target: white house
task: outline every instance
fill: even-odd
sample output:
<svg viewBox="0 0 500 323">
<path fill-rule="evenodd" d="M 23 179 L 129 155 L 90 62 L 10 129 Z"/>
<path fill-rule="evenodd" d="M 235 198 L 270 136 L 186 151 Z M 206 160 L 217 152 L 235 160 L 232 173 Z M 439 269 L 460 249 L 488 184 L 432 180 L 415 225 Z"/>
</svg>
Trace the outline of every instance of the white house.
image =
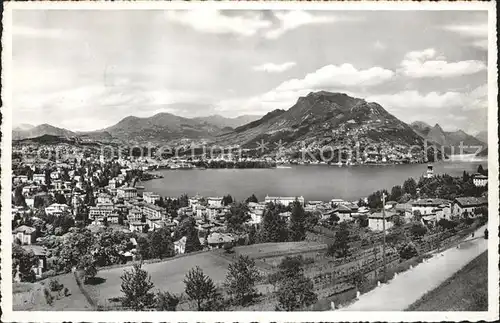
<svg viewBox="0 0 500 323">
<path fill-rule="evenodd" d="M 44 185 L 46 184 L 45 179 L 45 174 L 33 174 L 33 182 L 38 183 L 42 185 Z"/>
<path fill-rule="evenodd" d="M 160 195 L 157 194 L 152 192 L 144 192 L 143 194 L 143 198 L 146 203 L 155 204 L 157 200 L 158 202 L 160 199 Z"/>
<path fill-rule="evenodd" d="M 182 238 L 177 241 L 174 242 L 174 248 L 175 254 L 183 254 L 185 253 L 186 241 L 187 240 L 186 236 L 183 236 Z"/>
<path fill-rule="evenodd" d="M 49 206 L 45 208 L 45 212 L 48 216 L 49 215 L 61 214 L 69 211 L 69 206 L 65 204 L 54 203 Z"/>
<path fill-rule="evenodd" d="M 14 242 L 18 238 L 22 245 L 30 245 L 35 242 L 36 236 L 36 230 L 35 228 L 24 225 L 22 225 L 12 231 L 13 238 Z"/>
<path fill-rule="evenodd" d="M 488 203 L 487 199 L 484 197 L 461 197 L 455 199 L 453 203 L 453 216 L 463 216 L 467 212 L 471 218 L 475 216 L 474 212 L 478 208 L 483 207 L 487 207 Z"/>
<path fill-rule="evenodd" d="M 222 197 L 209 197 L 207 198 L 208 206 L 216 207 L 220 207 L 223 206 L 222 203 Z"/>
<path fill-rule="evenodd" d="M 438 198 L 430 199 L 420 199 L 409 202 L 412 207 L 412 215 L 415 211 L 419 211 L 421 215 L 425 215 L 436 214 L 437 211 L 447 208 L 450 209 L 450 211 L 445 211 L 448 215 L 451 211 L 451 205 L 451 201 Z"/>
<path fill-rule="evenodd" d="M 475 186 L 479 187 L 483 187 L 487 185 L 488 181 L 488 177 L 484 175 L 480 174 L 474 174 L 473 177 L 473 182 Z"/>
<path fill-rule="evenodd" d="M 373 231 L 382 231 L 383 229 L 384 224 L 384 220 L 382 212 L 376 212 L 369 215 L 368 216 L 369 223 L 368 224 L 369 228 Z M 385 228 L 386 230 L 390 229 L 393 225 L 392 218 L 395 214 L 394 212 L 386 211 L 385 214 Z"/>
</svg>

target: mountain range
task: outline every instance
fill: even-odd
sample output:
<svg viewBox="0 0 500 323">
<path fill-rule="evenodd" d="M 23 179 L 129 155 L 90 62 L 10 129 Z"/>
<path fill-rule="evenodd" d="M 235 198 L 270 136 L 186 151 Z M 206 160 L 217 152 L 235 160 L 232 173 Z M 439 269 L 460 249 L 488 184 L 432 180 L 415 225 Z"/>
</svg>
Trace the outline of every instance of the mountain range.
<svg viewBox="0 0 500 323">
<path fill-rule="evenodd" d="M 380 143 L 385 142 L 394 145 L 410 146 L 423 143 L 422 138 L 408 125 L 389 113 L 379 104 L 352 97 L 342 93 L 334 93 L 323 91 L 309 93 L 307 96 L 302 97 L 288 110 L 275 110 L 267 114 L 262 118 L 240 127 L 236 128 L 233 132 L 219 136 L 217 140 L 219 144 L 234 145 L 238 144 L 246 148 L 255 147 L 256 143 L 263 141 L 283 145 L 283 148 L 295 151 L 300 150 L 300 145 L 305 145 L 310 148 L 317 148 L 327 145 L 353 145 L 356 141 L 361 144 Z"/>
<path fill-rule="evenodd" d="M 424 122 L 420 121 L 416 121 L 410 124 L 415 132 L 422 136 L 425 139 L 440 146 L 444 146 L 447 153 L 452 153 L 456 154 L 460 153 L 459 149 L 460 145 L 472 147 L 473 146 L 480 146 L 485 147 L 487 146 L 486 142 L 466 133 L 466 132 L 460 129 L 460 130 L 450 132 L 444 131 L 440 125 L 438 124 L 431 126 Z M 478 148 L 465 148 L 464 153 L 474 153 Z"/>
<path fill-rule="evenodd" d="M 439 146 L 457 146 L 461 142 L 468 146 L 485 145 L 482 141 L 460 130 L 453 132 L 446 132 L 437 124 L 433 127 L 424 122 L 418 121 L 408 125 L 388 112 L 379 104 L 352 97 L 342 93 L 321 91 L 310 93 L 306 96 L 300 97 L 294 105 L 287 110 L 274 110 L 263 116 L 246 115 L 235 118 L 228 118 L 218 115 L 205 117 L 187 118 L 168 113 L 160 113 L 153 116 L 144 118 L 129 116 L 112 126 L 97 131 L 83 132 L 76 132 L 45 124 L 37 126 L 21 125 L 13 129 L 13 139 L 18 140 L 46 135 L 101 141 L 117 140 L 124 142 L 142 143 L 146 142 L 159 143 L 167 143 L 185 139 L 214 143 L 220 145 L 237 145 L 247 148 L 255 148 L 257 143 L 262 141 L 274 143 L 273 147 L 267 147 L 271 152 L 277 144 L 289 151 L 299 151 L 305 144 L 309 147 L 320 147 L 326 145 L 351 145 L 357 142 L 364 145 L 375 143 L 391 146 L 408 147 L 414 145 L 423 145 L 424 139 Z"/>
</svg>

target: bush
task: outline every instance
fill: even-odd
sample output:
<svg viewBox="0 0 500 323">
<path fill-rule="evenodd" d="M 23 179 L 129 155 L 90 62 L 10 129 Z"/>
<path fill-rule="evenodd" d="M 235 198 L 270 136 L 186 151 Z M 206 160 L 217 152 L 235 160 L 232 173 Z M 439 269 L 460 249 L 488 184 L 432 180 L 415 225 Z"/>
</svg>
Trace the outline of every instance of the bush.
<svg viewBox="0 0 500 323">
<path fill-rule="evenodd" d="M 68 288 L 66 286 L 64 289 L 64 296 L 68 296 L 71 295 L 71 294 Z"/>
<path fill-rule="evenodd" d="M 418 251 L 414 243 L 413 242 L 409 242 L 402 247 L 399 252 L 400 257 L 405 260 L 410 259 L 414 257 L 418 256 Z"/>
<path fill-rule="evenodd" d="M 57 273 L 53 270 L 49 270 L 47 271 L 42 273 L 41 278 L 42 279 L 44 279 L 55 276 Z"/>
<path fill-rule="evenodd" d="M 54 292 L 58 292 L 63 289 L 64 285 L 60 283 L 59 282 L 57 279 L 51 279 L 49 283 L 50 290 Z"/>
<path fill-rule="evenodd" d="M 44 289 L 44 293 L 45 299 L 48 305 L 52 305 L 53 303 L 54 298 L 51 293 L 49 289 L 45 288 Z"/>
</svg>

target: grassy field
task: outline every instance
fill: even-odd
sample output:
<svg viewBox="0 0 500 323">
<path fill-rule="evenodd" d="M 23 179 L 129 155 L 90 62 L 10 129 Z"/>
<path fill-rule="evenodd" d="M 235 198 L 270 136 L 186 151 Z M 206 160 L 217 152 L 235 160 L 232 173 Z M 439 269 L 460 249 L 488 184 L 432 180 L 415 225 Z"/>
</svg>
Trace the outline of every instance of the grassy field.
<svg viewBox="0 0 500 323">
<path fill-rule="evenodd" d="M 172 292 L 178 294 L 183 293 L 185 285 L 183 281 L 187 272 L 192 268 L 198 266 L 210 277 L 218 284 L 224 281 L 230 261 L 220 257 L 210 251 L 193 255 L 172 259 L 161 262 L 143 265 L 143 269 L 147 271 L 151 276 L 155 291 L 159 290 Z M 97 300 L 98 304 L 104 306 L 110 306 L 109 299 L 122 296 L 121 289 L 121 277 L 125 270 L 131 270 L 131 267 L 122 267 L 99 271 L 96 277 L 102 282 L 94 285 L 85 285 L 85 289 L 89 292 L 93 299 Z"/>
<path fill-rule="evenodd" d="M 48 287 L 49 282 L 51 278 L 35 283 L 13 283 L 13 311 L 42 311 L 79 310 L 90 310 L 92 309 L 78 287 L 75 279 L 72 273 L 65 274 L 55 277 L 59 282 L 69 289 L 71 295 L 67 296 L 60 296 L 55 293 L 51 293 L 55 297 L 52 305 L 47 304 L 43 291 L 44 287 Z"/>
<path fill-rule="evenodd" d="M 438 287 L 425 295 L 419 300 L 410 306 L 407 311 L 488 311 L 488 256 L 486 251 L 451 277 Z"/>
<path fill-rule="evenodd" d="M 315 250 L 319 250 L 324 249 L 328 245 L 317 242 L 299 241 L 301 242 L 292 242 L 270 243 L 266 243 L 243 246 L 241 246 L 234 248 L 236 254 L 249 256 L 256 259 L 281 256 L 283 254 L 289 254 L 305 252 L 311 252 Z"/>
</svg>

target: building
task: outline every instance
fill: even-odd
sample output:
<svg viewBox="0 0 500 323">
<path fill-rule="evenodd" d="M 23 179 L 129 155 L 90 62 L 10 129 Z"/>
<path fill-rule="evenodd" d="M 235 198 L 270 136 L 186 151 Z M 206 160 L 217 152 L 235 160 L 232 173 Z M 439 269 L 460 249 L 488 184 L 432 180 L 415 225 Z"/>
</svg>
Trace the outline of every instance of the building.
<svg viewBox="0 0 500 323">
<path fill-rule="evenodd" d="M 330 213 L 331 216 L 331 214 L 335 214 L 339 219 L 339 223 L 344 221 L 348 221 L 352 219 L 352 215 L 357 212 L 357 207 L 356 210 L 355 210 L 346 205 L 340 204 L 335 207 Z"/>
<path fill-rule="evenodd" d="M 36 183 L 41 184 L 39 185 L 44 185 L 46 184 L 45 179 L 45 174 L 33 174 L 33 182 Z"/>
<path fill-rule="evenodd" d="M 187 239 L 186 236 L 183 236 L 182 238 L 177 241 L 174 242 L 174 248 L 175 254 L 184 254 L 185 252 L 186 243 Z"/>
<path fill-rule="evenodd" d="M 147 219 L 159 219 L 164 220 L 166 216 L 166 210 L 158 206 L 153 204 L 145 203 L 142 208 L 142 211 L 144 215 L 145 215 Z"/>
<path fill-rule="evenodd" d="M 295 197 L 273 197 L 267 196 L 265 197 L 265 201 L 266 205 L 268 203 L 281 204 L 287 206 L 291 204 L 296 201 L 297 201 L 303 206 L 305 202 L 305 200 L 303 196 Z"/>
<path fill-rule="evenodd" d="M 30 195 L 38 191 L 39 187 L 35 185 L 27 185 L 29 186 L 24 186 L 22 189 L 22 194 L 25 195 Z"/>
<path fill-rule="evenodd" d="M 144 227 L 146 226 L 146 223 L 140 222 L 141 221 L 138 221 L 134 222 L 129 222 L 129 230 L 132 232 L 142 232 Z"/>
<path fill-rule="evenodd" d="M 433 165 L 429 164 L 427 167 L 427 170 L 425 174 L 424 175 L 425 178 L 432 178 L 434 176 Z"/>
<path fill-rule="evenodd" d="M 136 197 L 137 197 L 137 189 L 133 187 L 121 187 L 117 189 L 117 197 L 125 199 L 130 199 Z"/>
<path fill-rule="evenodd" d="M 14 183 L 27 183 L 28 181 L 28 176 L 26 175 L 19 175 L 15 177 L 14 178 Z"/>
<path fill-rule="evenodd" d="M 473 177 L 473 184 L 477 187 L 484 187 L 487 185 L 488 181 L 488 177 L 484 175 L 480 174 L 474 174 Z"/>
<path fill-rule="evenodd" d="M 222 197 L 208 197 L 207 200 L 208 206 L 213 207 L 222 207 Z"/>
<path fill-rule="evenodd" d="M 412 208 L 412 215 L 414 215 L 415 211 L 419 211 L 422 216 L 425 215 L 435 214 L 439 210 L 448 209 L 447 214 L 451 214 L 451 201 L 438 198 L 433 199 L 420 199 L 409 202 Z"/>
<path fill-rule="evenodd" d="M 143 194 L 143 198 L 144 202 L 152 204 L 154 204 L 158 201 L 160 200 L 160 195 L 157 194 L 152 192 L 144 192 Z"/>
<path fill-rule="evenodd" d="M 453 202 L 453 216 L 463 216 L 467 213 L 471 217 L 475 217 L 475 210 L 482 207 L 487 207 L 488 203 L 487 199 L 484 197 L 462 197 L 456 198 Z"/>
<path fill-rule="evenodd" d="M 218 248 L 222 248 L 226 243 L 232 243 L 236 240 L 230 235 L 225 233 L 216 232 L 212 232 L 207 238 L 207 242 L 210 249 Z"/>
<path fill-rule="evenodd" d="M 375 212 L 368 215 L 368 227 L 373 231 L 381 231 L 383 230 L 384 222 L 383 213 L 381 212 Z M 385 229 L 387 230 L 391 228 L 394 224 L 392 221 L 392 217 L 396 214 L 394 212 L 386 211 L 385 214 Z"/>
<path fill-rule="evenodd" d="M 265 210 L 256 208 L 252 210 L 251 209 L 249 213 L 251 217 L 250 223 L 253 224 L 260 224 L 262 221 L 263 213 L 264 211 Z"/>
<path fill-rule="evenodd" d="M 13 240 L 16 241 L 16 239 L 18 239 L 22 245 L 30 245 L 35 242 L 36 238 L 36 230 L 35 228 L 24 225 L 21 226 L 17 228 L 12 231 Z"/>
<path fill-rule="evenodd" d="M 37 265 L 32 267 L 32 269 L 35 273 L 36 278 L 41 278 L 42 276 L 43 271 L 45 271 L 47 267 L 47 250 L 45 247 L 37 245 L 24 245 L 23 248 L 24 249 L 28 252 L 33 252 L 34 255 L 38 258 L 38 262 Z"/>
<path fill-rule="evenodd" d="M 113 211 L 114 207 L 112 203 L 99 203 L 94 207 L 89 207 L 89 218 L 98 220 L 103 218 L 104 217 L 108 217 Z"/>
<path fill-rule="evenodd" d="M 45 208 L 45 213 L 48 215 L 61 215 L 67 212 L 69 212 L 69 206 L 65 204 L 54 203 L 49 206 Z"/>
<path fill-rule="evenodd" d="M 137 207 L 133 207 L 129 210 L 127 218 L 129 222 L 136 222 L 141 221 L 142 217 L 142 209 Z"/>
</svg>

